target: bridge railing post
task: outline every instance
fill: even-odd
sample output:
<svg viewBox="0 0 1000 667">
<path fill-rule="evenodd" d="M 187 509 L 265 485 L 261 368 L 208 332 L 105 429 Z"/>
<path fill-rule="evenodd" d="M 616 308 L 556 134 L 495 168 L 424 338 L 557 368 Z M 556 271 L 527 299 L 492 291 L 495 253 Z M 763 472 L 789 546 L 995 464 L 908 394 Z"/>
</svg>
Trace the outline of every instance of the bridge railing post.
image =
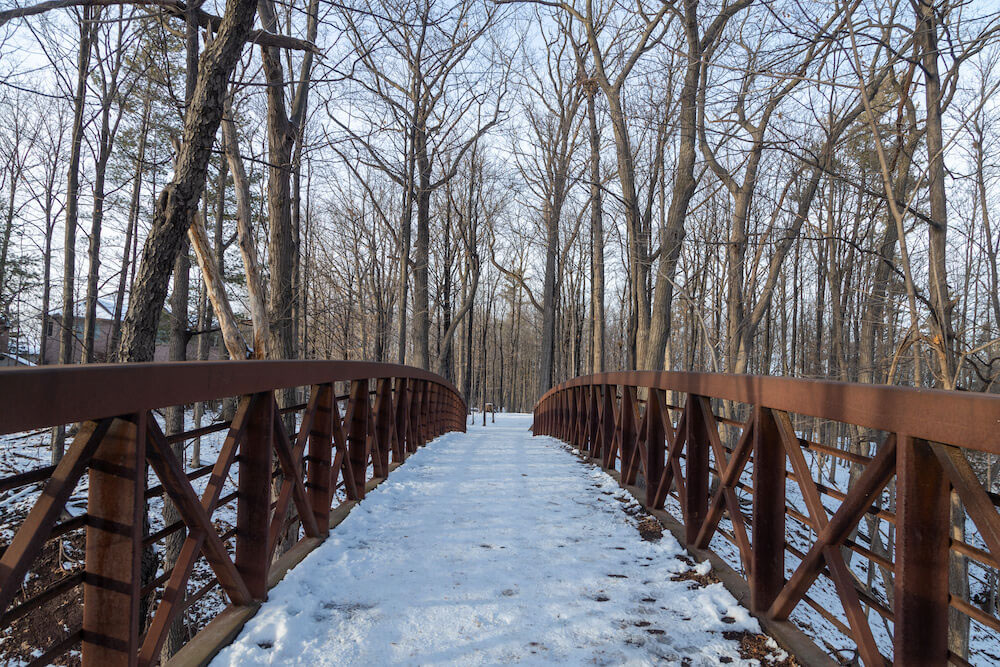
<svg viewBox="0 0 1000 667">
<path fill-rule="evenodd" d="M 331 383 L 313 386 L 312 391 L 317 393 L 317 400 L 316 412 L 310 429 L 307 468 L 307 492 L 314 517 L 322 536 L 328 535 L 330 513 L 333 497 L 333 491 L 331 487 L 331 480 L 333 437 L 333 427 L 335 394 Z"/>
<path fill-rule="evenodd" d="M 601 436 L 601 458 L 602 466 L 606 469 L 612 466 L 613 462 L 616 421 L 616 398 L 617 385 L 603 384 L 602 389 L 603 406 L 601 412 L 602 431 Z"/>
<path fill-rule="evenodd" d="M 550 436 L 555 434 L 555 398 L 551 396 L 545 401 L 545 434 Z"/>
<path fill-rule="evenodd" d="M 703 411 L 709 404 L 707 399 L 703 401 L 701 396 L 689 394 L 686 403 L 687 421 L 685 493 L 683 498 L 685 531 L 685 539 L 688 545 L 694 545 L 708 512 L 709 490 L 709 450 L 710 446 L 706 420 Z"/>
<path fill-rule="evenodd" d="M 84 665 L 137 664 L 140 631 L 141 573 L 144 498 L 146 487 L 145 460 L 147 413 L 143 412 L 126 418 L 115 419 L 90 461 L 82 633 L 82 661 Z"/>
<path fill-rule="evenodd" d="M 645 465 L 646 477 L 646 499 L 645 504 L 649 507 L 655 507 L 658 487 L 665 465 L 665 448 L 664 397 L 663 390 L 656 388 L 650 388 L 647 394 L 645 447 L 646 455 Z"/>
<path fill-rule="evenodd" d="M 375 439 L 378 443 L 378 454 L 380 458 L 381 466 L 384 476 L 388 476 L 390 453 L 394 446 L 392 437 L 393 427 L 392 384 L 390 378 L 380 378 L 377 382 L 377 388 L 374 415 L 374 431 Z"/>
<path fill-rule="evenodd" d="M 785 452 L 773 413 L 768 409 L 756 405 L 752 422 L 748 428 L 753 428 L 753 507 L 751 523 L 753 549 L 751 550 L 748 576 L 751 595 L 751 609 L 757 613 L 765 613 L 771 606 L 784 585 L 785 541 L 786 467 Z"/>
<path fill-rule="evenodd" d="M 405 442 L 405 448 L 407 457 L 416 450 L 418 439 L 418 434 L 416 426 L 417 417 L 419 411 L 421 384 L 419 380 L 408 380 L 407 385 L 406 419 L 405 430 L 406 435 Z"/>
<path fill-rule="evenodd" d="M 436 438 L 443 432 L 443 412 L 442 408 L 443 402 L 442 387 L 434 382 L 433 387 L 432 401 L 433 431 L 433 437 Z"/>
<path fill-rule="evenodd" d="M 563 398 L 563 433 L 561 439 L 568 443 L 572 444 L 573 422 L 574 413 L 573 398 L 573 389 L 569 388 L 562 392 Z"/>
<path fill-rule="evenodd" d="M 369 393 L 369 380 L 352 380 L 347 412 L 344 421 L 346 429 L 349 456 L 354 474 L 356 493 L 359 500 L 364 498 L 367 479 L 368 441 L 368 430 L 370 398 Z"/>
<path fill-rule="evenodd" d="M 431 382 L 425 380 L 423 395 L 421 405 L 421 435 L 420 446 L 425 446 L 428 440 L 432 439 L 431 431 L 430 410 L 433 386 Z"/>
<path fill-rule="evenodd" d="M 393 457 L 395 461 L 402 462 L 406 460 L 407 448 L 409 410 L 412 394 L 410 384 L 406 378 L 395 378 L 395 433 Z"/>
<path fill-rule="evenodd" d="M 637 447 L 638 426 L 636 421 L 637 401 L 637 387 L 629 385 L 622 387 L 620 430 L 621 477 L 624 484 L 629 485 L 635 484 L 638 466 L 638 462 L 635 458 Z"/>
<path fill-rule="evenodd" d="M 920 664 L 946 664 L 948 652 L 950 513 L 950 485 L 941 465 L 927 442 L 900 434 L 897 438 L 896 480 L 896 555 L 894 577 L 894 662 L 901 665 Z"/>
<path fill-rule="evenodd" d="M 576 387 L 571 387 L 566 393 L 566 412 L 567 416 L 566 423 L 566 441 L 573 447 L 577 447 L 577 439 L 576 437 L 578 424 L 580 423 L 580 405 L 577 401 Z"/>
<path fill-rule="evenodd" d="M 263 392 L 252 396 L 245 436 L 240 446 L 239 459 L 237 516 L 236 567 L 243 579 L 252 598 L 261 601 L 266 599 L 270 556 L 269 547 L 270 495 L 275 418 L 273 392 Z"/>
</svg>

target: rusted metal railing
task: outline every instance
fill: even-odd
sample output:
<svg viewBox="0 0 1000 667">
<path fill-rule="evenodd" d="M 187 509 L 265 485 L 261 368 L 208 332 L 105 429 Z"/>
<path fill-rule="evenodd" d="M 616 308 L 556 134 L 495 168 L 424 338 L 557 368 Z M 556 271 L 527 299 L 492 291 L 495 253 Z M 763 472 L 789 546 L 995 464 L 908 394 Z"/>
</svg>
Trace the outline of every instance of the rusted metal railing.
<svg viewBox="0 0 1000 667">
<path fill-rule="evenodd" d="M 734 544 L 748 586 L 751 610 L 765 621 L 784 621 L 803 602 L 855 643 L 863 664 L 937 665 L 969 663 L 949 651 L 949 610 L 968 617 L 979 630 L 1000 636 L 1000 622 L 992 610 L 949 590 L 949 558 L 968 559 L 969 569 L 996 575 L 1000 558 L 999 498 L 981 483 L 968 459 L 1000 454 L 1000 396 L 755 376 L 661 372 L 605 373 L 571 380 L 548 391 L 535 406 L 533 432 L 560 438 L 596 460 L 642 497 L 646 506 L 655 511 L 671 504 L 683 525 L 682 538 L 691 549 L 706 549 L 717 534 Z M 840 460 L 853 474 L 844 490 L 814 472 L 808 459 Z M 952 491 L 965 507 L 963 518 L 976 528 L 965 538 L 952 536 Z M 831 581 L 835 594 L 820 602 L 808 595 L 819 577 Z M 874 584 L 859 577 L 859 566 L 879 572 L 882 583 Z M 825 603 L 832 597 L 843 606 L 842 616 Z M 827 436 L 825 444 L 804 436 L 817 431 Z M 873 628 L 888 639 L 877 642 Z M 865 520 L 867 535 L 857 527 Z M 724 520 L 732 530 L 720 530 Z"/>
<path fill-rule="evenodd" d="M 216 600 L 199 614 L 206 623 L 221 609 L 253 610 L 265 597 L 281 561 L 274 560 L 279 543 L 294 544 L 286 554 L 298 560 L 328 534 L 332 513 L 364 497 L 367 489 L 428 440 L 448 431 L 465 431 L 466 405 L 453 385 L 433 373 L 404 366 L 359 362 L 276 361 L 74 366 L 0 371 L 0 435 L 78 422 L 76 433 L 59 463 L 0 478 L 0 498 L 27 497 L 27 513 L 3 518 L 13 536 L 0 545 L 0 660 L 20 659 L 43 665 L 59 658 L 91 665 L 154 664 L 174 620 L 211 596 Z M 157 412 L 160 408 L 236 398 L 235 416 L 205 427 L 165 436 Z M 214 462 L 188 470 L 175 453 L 176 445 L 214 434 L 220 439 Z M 171 568 L 142 566 L 161 542 L 182 530 L 186 536 Z M 45 646 L 31 646 L 22 636 L 44 624 L 69 626 Z M 146 508 L 170 499 L 180 519 L 169 525 L 147 524 L 162 515 Z M 300 403 L 279 408 L 274 391 L 294 388 Z M 64 545 L 75 541 L 80 557 L 76 566 L 64 567 Z"/>
</svg>

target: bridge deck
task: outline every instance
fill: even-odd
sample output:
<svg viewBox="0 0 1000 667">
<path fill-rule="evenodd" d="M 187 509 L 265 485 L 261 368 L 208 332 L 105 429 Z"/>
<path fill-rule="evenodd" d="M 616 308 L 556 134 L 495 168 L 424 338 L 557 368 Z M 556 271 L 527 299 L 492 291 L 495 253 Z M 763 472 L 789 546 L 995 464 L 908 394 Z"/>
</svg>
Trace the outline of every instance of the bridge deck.
<svg viewBox="0 0 1000 667">
<path fill-rule="evenodd" d="M 233 644 L 220 653 L 213 664 L 333 664 L 562 662 L 572 664 L 642 664 L 665 661 L 688 664 L 751 664 L 741 656 L 740 631 L 759 632 L 757 623 L 718 582 L 705 585 L 707 568 L 682 561 L 683 550 L 668 532 L 657 542 L 644 541 L 636 529 L 638 506 L 608 475 L 578 459 L 554 438 L 530 437 L 530 415 L 497 415 L 496 424 L 470 427 L 468 434 L 447 434 L 418 452 L 352 511 L 326 541 L 285 577 Z M 744 638 L 742 656 L 748 657 L 748 640 Z M 784 656 L 773 643 L 775 658 Z M 757 640 L 757 650 L 770 643 Z"/>
</svg>

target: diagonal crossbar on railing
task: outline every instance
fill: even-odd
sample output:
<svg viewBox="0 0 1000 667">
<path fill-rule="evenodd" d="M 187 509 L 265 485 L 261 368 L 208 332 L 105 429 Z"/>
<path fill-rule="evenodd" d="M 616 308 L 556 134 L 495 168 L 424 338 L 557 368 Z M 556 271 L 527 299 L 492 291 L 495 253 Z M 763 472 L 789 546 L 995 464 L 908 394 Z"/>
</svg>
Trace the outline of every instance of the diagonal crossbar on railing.
<svg viewBox="0 0 1000 667">
<path fill-rule="evenodd" d="M 985 609 L 949 589 L 949 559 L 966 558 L 996 573 L 1000 566 L 1000 498 L 985 488 L 970 464 L 968 453 L 1000 455 L 1000 396 L 770 377 L 664 372 L 603 373 L 574 379 L 550 389 L 535 405 L 533 432 L 566 441 L 614 475 L 655 513 L 671 502 L 680 524 L 675 531 L 691 550 L 707 549 L 717 535 L 735 544 L 752 611 L 767 624 L 785 621 L 803 603 L 854 642 L 863 664 L 940 665 L 969 663 L 949 651 L 949 613 L 961 613 L 995 633 L 1000 633 L 996 610 Z M 847 426 L 879 443 L 874 454 L 844 444 L 844 437 L 823 444 L 802 435 L 815 420 Z M 816 478 L 806 454 L 836 459 L 853 468 L 847 492 Z M 865 519 L 890 525 L 893 546 L 862 545 L 858 526 Z M 840 616 L 808 595 L 820 576 L 829 580 L 844 613 Z M 976 539 L 952 537 L 952 493 L 977 531 Z M 859 557 L 888 582 L 881 591 L 861 579 L 844 554 Z M 889 642 L 880 642 L 872 632 L 876 622 L 890 633 Z M 810 545 L 792 544 L 804 533 L 791 527 L 807 529 Z M 732 530 L 719 528 L 725 518 Z M 802 506 L 791 501 L 792 490 Z"/>
<path fill-rule="evenodd" d="M 35 620 L 54 601 L 73 601 L 82 587 L 82 622 L 48 647 L 31 647 L 30 662 L 44 664 L 79 646 L 84 665 L 155 664 L 175 618 L 210 592 L 219 588 L 231 607 L 251 609 L 265 599 L 276 567 L 288 565 L 275 558 L 280 543 L 298 560 L 328 534 L 333 508 L 346 508 L 426 442 L 448 431 L 465 431 L 466 404 L 452 384 L 433 373 L 405 366 L 359 362 L 278 362 L 252 361 L 52 367 L 0 371 L 0 394 L 6 407 L 0 415 L 0 435 L 80 422 L 75 437 L 58 465 L 0 479 L 0 490 L 34 492 L 36 499 L 0 556 L 0 629 L 9 634 L 14 624 Z M 155 411 L 165 407 L 236 397 L 237 407 L 231 420 L 169 436 L 162 433 Z M 82 533 L 86 544 L 82 571 L 60 579 L 36 572 L 30 592 L 24 587 L 44 550 L 55 540 Z M 227 432 L 214 462 L 187 472 L 171 446 L 221 430 Z M 154 544 L 182 530 L 184 541 L 172 565 L 153 578 L 142 566 Z M 160 496 L 173 502 L 181 519 L 150 534 L 145 517 L 148 500 Z M 83 478 L 87 483 L 85 515 L 65 519 L 67 504 Z M 279 408 L 274 392 L 295 387 L 306 402 Z M 194 592 L 188 591 L 195 567 L 203 557 L 212 575 Z M 235 504 L 236 525 L 227 529 L 215 519 L 221 507 Z M 192 482 L 208 477 L 200 495 Z M 159 485 L 148 485 L 147 464 Z"/>
</svg>

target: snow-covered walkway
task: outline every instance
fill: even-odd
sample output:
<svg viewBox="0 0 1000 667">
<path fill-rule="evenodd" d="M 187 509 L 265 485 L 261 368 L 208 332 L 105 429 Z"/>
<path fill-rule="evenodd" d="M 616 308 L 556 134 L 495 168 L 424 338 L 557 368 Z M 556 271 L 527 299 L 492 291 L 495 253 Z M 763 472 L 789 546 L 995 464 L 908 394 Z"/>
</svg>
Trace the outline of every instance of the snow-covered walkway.
<svg viewBox="0 0 1000 667">
<path fill-rule="evenodd" d="M 643 541 L 635 527 L 637 519 L 624 510 L 632 500 L 602 471 L 579 460 L 556 439 L 530 436 L 530 415 L 497 415 L 496 424 L 470 426 L 468 434 L 447 434 L 416 453 L 350 513 L 325 542 L 286 576 L 234 643 L 217 656 L 214 665 L 276 664 L 331 665 L 551 663 L 585 664 L 759 664 L 740 657 L 739 631 L 760 632 L 756 622 L 719 583 L 702 586 L 690 579 L 709 570 L 707 564 L 691 566 L 677 557 L 684 552 L 668 532 L 657 542 Z"/>
</svg>

